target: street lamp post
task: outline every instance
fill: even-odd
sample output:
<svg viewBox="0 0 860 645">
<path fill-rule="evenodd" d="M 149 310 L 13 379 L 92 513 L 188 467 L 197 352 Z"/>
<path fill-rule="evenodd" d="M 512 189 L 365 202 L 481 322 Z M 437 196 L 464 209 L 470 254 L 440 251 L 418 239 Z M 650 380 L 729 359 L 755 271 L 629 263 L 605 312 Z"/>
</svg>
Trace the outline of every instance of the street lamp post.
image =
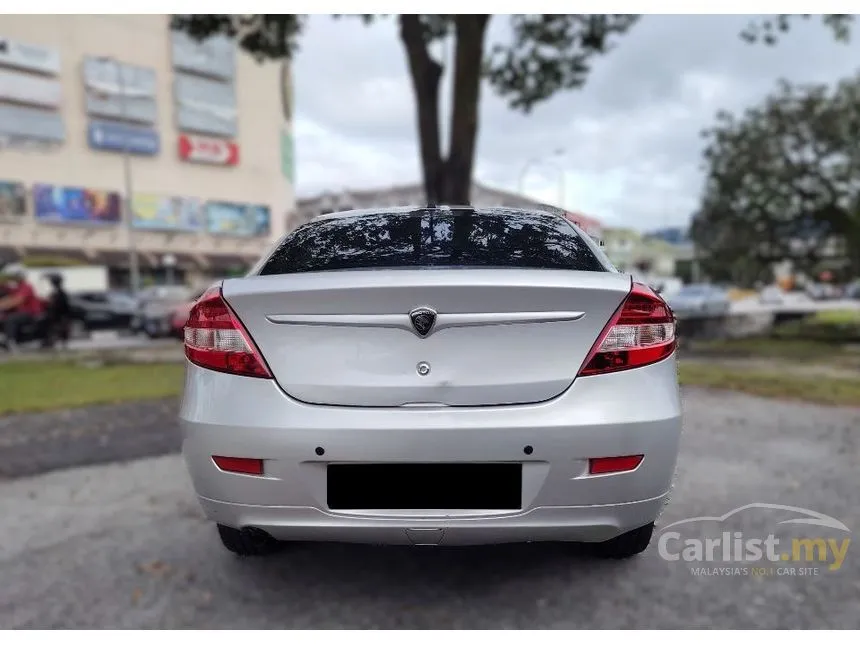
<svg viewBox="0 0 860 645">
<path fill-rule="evenodd" d="M 518 186 L 518 191 L 521 195 L 525 193 L 525 181 L 530 170 L 534 167 L 543 163 L 550 163 L 554 165 L 559 172 L 558 199 L 560 208 L 565 208 L 566 196 L 566 174 L 563 167 L 557 162 L 552 159 L 545 156 L 541 156 L 532 158 L 525 163 L 519 177 Z M 559 148 L 553 151 L 551 157 L 559 157 L 565 153 L 564 149 Z"/>
<path fill-rule="evenodd" d="M 124 185 L 123 215 L 127 233 L 127 244 L 129 263 L 130 289 L 132 296 L 136 296 L 140 287 L 139 263 L 135 242 L 132 201 L 133 189 L 131 159 L 128 136 L 122 136 L 122 149 Z M 121 64 L 115 59 L 108 57 L 98 59 L 113 65 L 116 73 L 120 105 L 120 115 L 124 122 L 128 120 L 127 107 L 127 93 Z"/>
</svg>

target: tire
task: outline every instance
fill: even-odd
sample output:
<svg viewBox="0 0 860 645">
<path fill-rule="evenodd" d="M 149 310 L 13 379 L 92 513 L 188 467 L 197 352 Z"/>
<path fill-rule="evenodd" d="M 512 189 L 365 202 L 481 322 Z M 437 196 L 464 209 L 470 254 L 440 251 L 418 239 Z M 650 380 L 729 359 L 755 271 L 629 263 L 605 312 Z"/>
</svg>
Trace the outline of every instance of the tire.
<svg viewBox="0 0 860 645">
<path fill-rule="evenodd" d="M 624 559 L 632 557 L 645 551 L 649 544 L 654 530 L 654 522 L 625 533 L 605 542 L 593 544 L 594 552 L 598 557 L 610 559 Z"/>
<path fill-rule="evenodd" d="M 268 555 L 278 552 L 283 548 L 283 544 L 274 539 L 264 532 L 252 529 L 241 530 L 219 524 L 217 525 L 219 536 L 224 547 L 229 551 L 237 555 L 245 557 L 256 557 Z"/>
</svg>

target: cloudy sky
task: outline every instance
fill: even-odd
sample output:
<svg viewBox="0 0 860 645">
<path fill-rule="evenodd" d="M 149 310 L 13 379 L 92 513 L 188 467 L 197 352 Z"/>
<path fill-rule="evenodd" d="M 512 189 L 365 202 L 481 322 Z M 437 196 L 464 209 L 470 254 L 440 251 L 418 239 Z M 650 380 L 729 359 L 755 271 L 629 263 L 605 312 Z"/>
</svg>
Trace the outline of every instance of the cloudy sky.
<svg viewBox="0 0 860 645">
<path fill-rule="evenodd" d="M 764 97 L 781 77 L 797 82 L 829 82 L 852 73 L 860 64 L 860 36 L 848 45 L 836 43 L 818 19 L 798 20 L 793 31 L 776 47 L 746 44 L 737 37 L 749 18 L 729 16 L 645 16 L 618 44 L 614 51 L 597 61 L 584 89 L 559 94 L 526 116 L 513 112 L 486 87 L 482 94 L 476 180 L 492 186 L 516 191 L 526 162 L 534 158 L 546 158 L 526 174 L 525 193 L 556 205 L 562 197 L 560 176 L 564 176 L 565 207 L 598 217 L 608 225 L 644 228 L 685 224 L 696 205 L 701 186 L 701 130 L 711 124 L 717 109 L 741 110 Z M 358 20 L 312 17 L 295 64 L 297 172 L 298 195 L 417 182 L 420 176 L 413 100 L 403 50 L 392 18 L 366 28 Z M 490 41 L 506 39 L 508 17 L 497 15 L 491 24 Z M 557 148 L 565 149 L 560 156 L 552 157 Z"/>
</svg>

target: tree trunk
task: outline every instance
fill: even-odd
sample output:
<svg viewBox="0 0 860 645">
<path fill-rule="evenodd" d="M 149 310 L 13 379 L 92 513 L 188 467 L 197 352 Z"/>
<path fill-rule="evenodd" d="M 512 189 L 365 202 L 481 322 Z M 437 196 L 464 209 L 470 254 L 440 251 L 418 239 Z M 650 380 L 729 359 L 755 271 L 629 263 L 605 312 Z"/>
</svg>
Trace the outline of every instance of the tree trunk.
<svg viewBox="0 0 860 645">
<path fill-rule="evenodd" d="M 443 197 L 446 204 L 469 205 L 478 127 L 478 114 L 483 46 L 489 15 L 458 15 L 455 22 L 456 46 L 454 72 L 453 105 L 448 158 L 444 168 Z"/>
<path fill-rule="evenodd" d="M 430 57 L 424 35 L 424 30 L 418 15 L 400 15 L 400 35 L 405 47 L 416 101 L 423 180 L 427 202 L 438 203 L 444 202 L 445 164 L 441 156 L 439 124 L 439 89 L 443 70 L 439 64 Z"/>
</svg>

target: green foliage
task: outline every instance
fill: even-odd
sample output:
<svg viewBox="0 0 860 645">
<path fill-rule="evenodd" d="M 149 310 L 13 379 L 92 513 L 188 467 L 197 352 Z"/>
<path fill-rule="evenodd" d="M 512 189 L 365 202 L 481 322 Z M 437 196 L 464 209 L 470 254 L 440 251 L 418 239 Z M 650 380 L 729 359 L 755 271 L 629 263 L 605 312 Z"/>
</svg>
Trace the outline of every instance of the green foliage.
<svg viewBox="0 0 860 645">
<path fill-rule="evenodd" d="M 590 62 L 595 56 L 604 54 L 612 49 L 611 41 L 614 36 L 623 35 L 637 23 L 639 15 L 593 15 L 514 15 L 510 17 L 514 34 L 513 42 L 493 45 L 485 63 L 484 72 L 490 84 L 500 96 L 508 98 L 510 107 L 528 112 L 538 103 L 550 98 L 559 91 L 580 88 L 585 82 L 590 69 Z"/>
<path fill-rule="evenodd" d="M 798 17 L 807 21 L 811 16 L 807 14 L 795 15 L 783 14 L 757 21 L 753 21 L 742 34 L 742 38 L 751 43 L 763 42 L 771 46 L 778 43 L 779 35 L 787 33 L 790 29 L 792 19 Z M 854 19 L 854 15 L 846 14 L 833 14 L 820 16 L 824 25 L 832 31 L 836 40 L 845 42 L 849 40 L 851 27 Z"/>
<path fill-rule="evenodd" d="M 705 193 L 692 227 L 692 237 L 707 254 L 703 261 L 707 272 L 716 279 L 729 279 L 745 285 L 768 278 L 771 264 L 788 258 L 801 270 L 815 274 L 825 261 L 832 267 L 834 253 L 847 267 L 847 273 L 860 269 L 860 73 L 831 88 L 824 85 L 792 86 L 783 80 L 763 103 L 738 116 L 723 112 L 717 115 L 717 125 L 703 134 L 708 141 L 705 153 L 707 173 Z"/>
</svg>

